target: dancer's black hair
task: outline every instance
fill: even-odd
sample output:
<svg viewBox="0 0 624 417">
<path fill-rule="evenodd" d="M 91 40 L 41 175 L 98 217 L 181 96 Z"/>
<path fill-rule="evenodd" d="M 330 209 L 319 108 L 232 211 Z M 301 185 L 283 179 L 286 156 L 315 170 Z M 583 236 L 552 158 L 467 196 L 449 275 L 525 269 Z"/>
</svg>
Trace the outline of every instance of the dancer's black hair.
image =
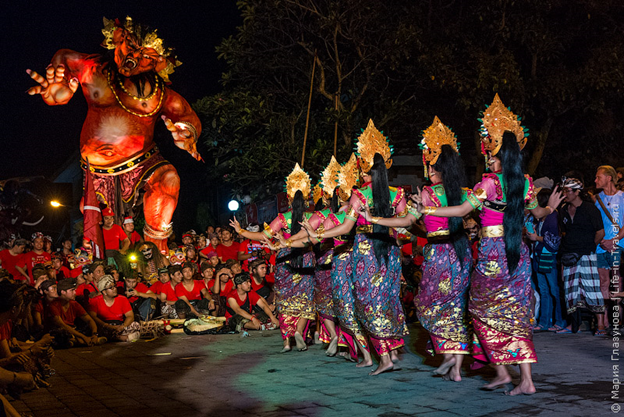
<svg viewBox="0 0 624 417">
<path fill-rule="evenodd" d="M 454 151 L 450 145 L 443 145 L 441 149 L 441 153 L 433 167 L 436 171 L 440 172 L 442 179 L 442 184 L 444 188 L 447 199 L 448 206 L 457 206 L 462 204 L 462 197 L 463 193 L 462 186 L 467 186 L 467 178 L 462 160 L 458 153 Z M 449 228 L 451 241 L 454 247 L 457 257 L 462 265 L 466 253 L 468 245 L 467 237 L 463 225 L 463 220 L 459 217 L 451 217 L 449 220 Z"/>
<path fill-rule="evenodd" d="M 372 179 L 372 184 L 371 184 L 374 207 L 372 211 L 373 216 L 385 218 L 392 217 L 394 213 L 392 212 L 390 200 L 390 196 L 387 171 L 383 157 L 377 153 L 374 157 L 374 163 L 369 173 Z M 381 265 L 381 259 L 388 263 L 389 248 L 393 241 L 389 235 L 389 227 L 377 224 L 373 224 L 373 231 L 374 236 L 373 243 L 373 249 L 377 260 Z"/>
<path fill-rule="evenodd" d="M 503 134 L 501 149 L 498 154 L 501 164 L 504 183 L 503 191 L 507 205 L 505 209 L 503 221 L 505 247 L 508 267 L 510 274 L 513 274 L 519 263 L 520 257 L 520 249 L 522 241 L 522 232 L 524 213 L 524 201 L 525 179 L 522 169 L 522 155 L 514 133 L 507 131 Z"/>
<path fill-rule="evenodd" d="M 319 198 L 316 202 L 314 206 L 314 210 L 316 211 L 320 211 L 324 209 L 325 207 L 324 203 L 322 198 Z"/>
<path fill-rule="evenodd" d="M 333 193 L 332 197 L 330 201 L 330 206 L 331 212 L 335 214 L 338 213 L 338 212 L 340 208 L 338 192 L 338 189 L 336 188 Z"/>
<path fill-rule="evenodd" d="M 291 235 L 295 235 L 300 231 L 302 226 L 299 223 L 303 221 L 305 208 L 305 202 L 302 191 L 298 190 L 295 194 L 293 200 L 291 204 L 292 213 L 291 214 Z M 301 267 L 303 263 L 302 251 L 294 249 L 292 253 L 294 256 L 296 252 L 298 256 L 295 256 L 291 259 L 290 264 L 295 267 Z"/>
</svg>

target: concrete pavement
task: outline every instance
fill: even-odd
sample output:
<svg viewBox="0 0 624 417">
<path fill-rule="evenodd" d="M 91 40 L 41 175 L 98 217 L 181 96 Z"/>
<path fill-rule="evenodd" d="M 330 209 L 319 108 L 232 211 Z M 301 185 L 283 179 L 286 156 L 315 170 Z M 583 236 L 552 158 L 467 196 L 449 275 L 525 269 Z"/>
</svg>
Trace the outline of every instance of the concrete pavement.
<svg viewBox="0 0 624 417">
<path fill-rule="evenodd" d="M 311 346 L 308 351 L 279 354 L 281 339 L 278 331 L 251 332 L 249 337 L 242 338 L 238 335 L 207 335 L 201 336 L 169 335 L 150 342 L 120 343 L 91 348 L 78 348 L 57 352 L 52 364 L 57 374 L 48 380 L 53 385 L 49 388 L 23 394 L 21 400 L 11 402 L 23 416 L 48 417 L 86 416 L 90 417 L 127 416 L 260 416 L 264 417 L 301 416 L 317 417 L 347 415 L 368 416 L 537 416 L 560 417 L 614 415 L 610 408 L 620 400 L 612 400 L 613 365 L 620 365 L 612 356 L 614 345 L 612 338 L 595 337 L 586 332 L 573 335 L 535 334 L 539 363 L 532 368 L 537 392 L 534 396 L 506 397 L 502 390 L 487 392 L 478 389 L 495 374 L 489 367 L 473 372 L 465 368 L 462 382 L 446 382 L 430 373 L 441 361 L 440 357 L 431 358 L 425 354 L 426 331 L 412 324 L 400 370 L 374 377 L 367 376 L 370 369 L 359 369 L 342 359 L 326 357 L 319 345 Z M 514 382 L 518 382 L 518 367 L 510 367 Z"/>
</svg>

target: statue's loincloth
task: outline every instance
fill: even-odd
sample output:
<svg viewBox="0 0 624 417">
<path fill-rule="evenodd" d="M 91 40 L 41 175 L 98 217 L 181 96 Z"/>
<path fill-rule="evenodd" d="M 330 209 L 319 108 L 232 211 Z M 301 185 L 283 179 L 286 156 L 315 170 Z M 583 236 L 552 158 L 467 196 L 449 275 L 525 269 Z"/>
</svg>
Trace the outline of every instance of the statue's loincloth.
<svg viewBox="0 0 624 417">
<path fill-rule="evenodd" d="M 116 217 L 122 218 L 125 215 L 131 215 L 131 209 L 136 205 L 138 197 L 137 191 L 142 188 L 156 169 L 162 166 L 170 163 L 159 154 L 158 147 L 154 146 L 147 151 L 125 162 L 114 167 L 100 167 L 91 165 L 90 170 L 92 174 L 94 188 L 98 197 L 106 204 L 114 210 Z M 81 160 L 81 166 L 85 171 L 87 168 L 86 161 Z"/>
</svg>

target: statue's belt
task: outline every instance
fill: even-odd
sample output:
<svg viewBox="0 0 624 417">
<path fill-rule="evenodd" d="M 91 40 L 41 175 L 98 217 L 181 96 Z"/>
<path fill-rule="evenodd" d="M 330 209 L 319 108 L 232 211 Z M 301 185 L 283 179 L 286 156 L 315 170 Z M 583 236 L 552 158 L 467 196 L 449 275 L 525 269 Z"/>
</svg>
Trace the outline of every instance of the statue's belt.
<svg viewBox="0 0 624 417">
<path fill-rule="evenodd" d="M 112 167 L 99 167 L 94 165 L 90 165 L 90 171 L 95 174 L 113 176 L 128 172 L 135 168 L 142 163 L 153 157 L 159 153 L 157 146 L 154 146 L 142 154 L 141 154 L 119 165 Z M 82 158 L 80 162 L 82 169 L 87 170 L 87 163 Z"/>
</svg>

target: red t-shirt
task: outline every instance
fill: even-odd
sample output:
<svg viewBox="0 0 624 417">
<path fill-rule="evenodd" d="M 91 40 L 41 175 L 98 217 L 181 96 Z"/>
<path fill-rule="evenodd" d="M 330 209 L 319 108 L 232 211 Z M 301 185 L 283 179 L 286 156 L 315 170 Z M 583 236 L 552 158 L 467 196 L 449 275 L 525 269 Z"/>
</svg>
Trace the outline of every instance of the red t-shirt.
<svg viewBox="0 0 624 417">
<path fill-rule="evenodd" d="M 93 282 L 84 282 L 76 287 L 76 291 L 75 291 L 77 296 L 86 296 L 85 292 L 90 293 L 98 293 L 98 292 L 97 288 Z"/>
<path fill-rule="evenodd" d="M 185 287 L 183 282 L 176 286 L 175 291 L 177 297 L 185 296 L 189 301 L 196 300 L 201 300 L 202 296 L 201 291 L 206 288 L 203 280 L 193 280 L 193 287 L 191 291 L 188 291 Z"/>
<path fill-rule="evenodd" d="M 134 291 L 135 290 L 140 293 L 147 293 L 147 292 L 149 289 L 146 285 L 140 282 L 134 287 Z M 132 303 L 133 303 L 140 298 L 137 296 L 133 296 L 131 297 L 127 297 L 131 304 Z"/>
<path fill-rule="evenodd" d="M 116 296 L 113 303 L 109 308 L 103 297 L 97 297 L 91 300 L 89 310 L 96 313 L 97 317 L 104 321 L 125 321 L 125 314 L 132 310 L 131 306 L 127 298 L 123 296 Z"/>
<path fill-rule="evenodd" d="M 130 236 L 129 239 L 131 244 L 133 244 L 137 243 L 141 241 L 141 237 L 140 234 L 135 231 L 133 231 Z"/>
<path fill-rule="evenodd" d="M 226 308 L 226 312 L 225 316 L 227 320 L 233 316 L 228 310 L 230 310 L 229 305 L 229 300 L 234 299 L 240 308 L 248 299 L 242 300 L 240 299 L 236 290 L 234 289 L 229 292 L 227 297 L 228 301 L 228 308 Z M 250 291 L 247 293 L 247 297 L 249 300 L 249 309 L 247 312 L 251 314 L 253 310 L 253 308 L 258 302 L 261 297 L 254 291 Z"/>
<path fill-rule="evenodd" d="M 9 341 L 11 338 L 13 325 L 12 324 L 12 320 L 8 320 L 6 323 L 0 326 L 0 341 L 5 340 Z"/>
<path fill-rule="evenodd" d="M 63 304 L 61 300 L 57 299 L 50 303 L 49 309 L 51 316 L 59 316 L 64 323 L 68 325 L 73 326 L 76 319 L 77 318 L 83 317 L 86 313 L 85 309 L 76 301 L 69 301 L 69 305 L 66 311 L 63 307 Z"/>
<path fill-rule="evenodd" d="M 14 267 L 19 266 L 23 268 L 26 267 L 26 261 L 23 254 L 13 255 L 10 252 L 8 248 L 4 250 L 0 251 L 0 260 L 3 268 L 7 270 L 13 277 L 14 280 L 26 280 L 26 278 Z"/>
<path fill-rule="evenodd" d="M 158 280 L 148 288 L 153 293 L 157 295 L 158 295 L 161 293 L 163 284 L 160 280 Z"/>
<path fill-rule="evenodd" d="M 120 241 L 124 241 L 127 237 L 123 229 L 118 225 L 114 223 L 110 230 L 102 229 L 103 234 L 105 249 L 108 250 L 120 250 Z"/>
<path fill-rule="evenodd" d="M 206 247 L 201 250 L 200 249 L 200 253 L 206 255 L 206 256 L 211 252 L 216 252 L 216 248 L 215 248 L 210 244 L 209 243 Z"/>
<path fill-rule="evenodd" d="M 224 296 L 228 294 L 233 289 L 234 285 L 232 280 L 228 280 L 228 282 L 224 284 L 225 283 L 221 282 L 220 293 L 221 294 L 214 294 L 217 295 L 222 295 Z M 215 279 L 211 279 L 208 283 L 207 289 L 212 293 L 212 289 L 215 283 Z"/>
<path fill-rule="evenodd" d="M 239 253 L 245 253 L 250 254 L 256 251 L 265 251 L 267 254 L 271 252 L 268 248 L 264 247 L 262 243 L 258 241 L 248 239 L 239 244 Z M 251 257 L 243 261 L 241 266 L 243 270 L 248 272 L 248 263 L 259 258 L 255 256 L 251 256 Z"/>
<path fill-rule="evenodd" d="M 31 278 L 32 283 L 33 282 L 32 271 L 33 267 L 38 264 L 44 264 L 51 261 L 51 255 L 45 251 L 38 255 L 35 251 L 31 251 L 23 255 L 26 264 L 28 269 L 28 273 Z"/>
<path fill-rule="evenodd" d="M 59 280 L 65 278 L 72 278 L 71 275 L 70 271 L 67 267 L 63 266 L 61 266 L 59 270 L 57 272 L 57 277 L 56 275 L 57 280 Z"/>
<path fill-rule="evenodd" d="M 240 244 L 237 242 L 232 242 L 232 246 L 224 246 L 223 244 L 219 244 L 216 249 L 217 255 L 221 258 L 222 262 L 226 262 L 230 259 L 238 260 L 238 255 Z"/>
<path fill-rule="evenodd" d="M 164 293 L 166 297 L 166 301 L 172 301 L 170 302 L 177 301 L 178 299 L 173 282 L 174 281 L 170 281 L 162 286 L 161 289 L 161 293 Z"/>
</svg>

